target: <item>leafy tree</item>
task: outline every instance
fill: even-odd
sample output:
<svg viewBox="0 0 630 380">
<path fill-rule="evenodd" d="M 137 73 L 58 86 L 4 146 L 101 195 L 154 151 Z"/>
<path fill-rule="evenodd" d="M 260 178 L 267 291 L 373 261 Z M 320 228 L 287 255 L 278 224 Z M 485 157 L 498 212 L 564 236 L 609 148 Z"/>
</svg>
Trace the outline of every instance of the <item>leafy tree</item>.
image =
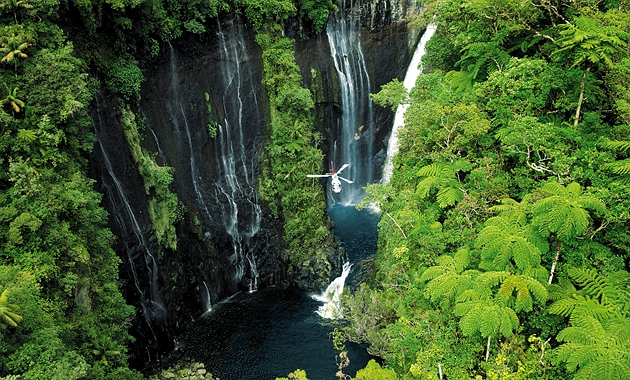
<svg viewBox="0 0 630 380">
<path fill-rule="evenodd" d="M 300 369 L 297 369 L 297 370 L 289 374 L 288 377 L 278 378 L 275 379 L 277 380 L 308 380 L 307 375 L 305 371 Z"/>
<path fill-rule="evenodd" d="M 570 277 L 582 287 L 578 292 L 571 283 L 565 281 L 554 287 L 554 298 L 560 298 L 548 308 L 550 313 L 569 316 L 570 326 L 562 330 L 557 336 L 557 340 L 563 343 L 556 349 L 557 361 L 565 362 L 568 370 L 576 373 L 574 378 L 587 379 L 610 379 L 629 376 L 630 372 L 630 318 L 628 318 L 630 310 L 630 293 L 628 289 L 630 274 L 625 271 L 620 271 L 607 276 L 600 276 L 595 269 L 568 268 L 568 272 Z"/>
<path fill-rule="evenodd" d="M 27 48 L 35 43 L 32 32 L 24 28 L 22 25 L 14 24 L 15 25 L 5 26 L 0 31 L 0 55 L 2 58 L 0 61 L 8 63 L 17 58 L 24 58 L 28 57 L 25 52 Z M 17 76 L 17 59 L 14 62 L 14 67 L 16 78 Z"/>
<path fill-rule="evenodd" d="M 559 257 L 562 243 L 581 235 L 586 232 L 591 220 L 588 208 L 600 214 L 604 214 L 606 207 L 602 201 L 590 195 L 583 195 L 581 186 L 573 181 L 565 187 L 556 182 L 551 182 L 544 185 L 541 190 L 550 196 L 538 200 L 533 206 L 532 210 L 533 216 L 532 223 L 538 227 L 541 234 L 547 236 L 554 232 L 559 242 L 556 250 L 556 254 L 550 270 L 549 284 L 551 283 Z"/>
<path fill-rule="evenodd" d="M 14 304 L 10 304 L 8 300 L 8 294 L 9 290 L 5 289 L 0 296 L 0 328 L 5 329 L 8 327 L 17 327 L 17 324 L 22 320 L 22 316 L 18 315 L 15 311 L 18 307 Z"/>
<path fill-rule="evenodd" d="M 135 97 L 139 96 L 140 86 L 144 79 L 141 69 L 136 65 L 124 59 L 120 59 L 113 63 L 108 73 L 108 78 L 106 82 L 109 88 L 123 99 L 129 101 Z"/>
<path fill-rule="evenodd" d="M 421 179 L 417 186 L 416 190 L 419 196 L 423 198 L 428 197 L 430 193 L 434 188 L 438 188 L 437 199 L 439 206 L 443 208 L 454 205 L 464 198 L 464 192 L 458 179 L 458 170 L 466 171 L 470 171 L 470 164 L 463 159 L 454 163 L 435 163 L 422 167 L 417 174 Z"/>
<path fill-rule="evenodd" d="M 548 244 L 532 224 L 522 224 L 522 221 L 512 220 L 499 216 L 488 219 L 478 237 L 476 243 L 482 247 L 480 268 L 488 270 L 509 270 L 514 263 L 519 273 L 529 272 L 540 267 L 541 254 L 548 252 Z"/>
<path fill-rule="evenodd" d="M 580 15 L 573 22 L 559 25 L 561 37 L 558 41 L 560 48 L 553 54 L 560 54 L 569 50 L 573 55 L 571 67 L 586 66 L 580 85 L 580 92 L 574 120 L 574 128 L 578 125 L 584 94 L 586 77 L 592 66 L 608 68 L 613 67 L 613 60 L 628 55 L 627 45 L 630 40 L 630 33 L 613 25 L 602 25 L 601 20 L 585 15 Z"/>
<path fill-rule="evenodd" d="M 618 175 L 620 182 L 624 185 L 630 185 L 630 158 L 627 158 L 604 164 L 606 165 L 604 166 L 609 169 L 616 175 Z M 626 156 L 629 148 L 630 150 L 630 141 L 609 140 L 604 143 L 605 147 L 611 150 L 621 152 Z"/>
<path fill-rule="evenodd" d="M 5 10 L 12 11 L 14 15 L 14 19 L 16 24 L 18 23 L 17 14 L 19 10 L 26 9 L 32 9 L 33 5 L 28 2 L 24 0 L 4 0 L 0 5 L 0 9 Z"/>
<path fill-rule="evenodd" d="M 395 380 L 398 378 L 396 374 L 393 370 L 389 369 L 383 368 L 372 358 L 368 363 L 364 369 L 357 371 L 355 379 L 358 380 Z"/>
<path fill-rule="evenodd" d="M 12 114 L 15 116 L 15 113 L 19 113 L 25 106 L 25 102 L 20 99 L 17 96 L 18 87 L 13 88 L 13 90 L 9 90 L 9 88 L 6 83 L 4 84 L 6 95 L 3 99 L 0 99 L 0 106 L 4 106 L 6 105 L 10 106 Z"/>
</svg>

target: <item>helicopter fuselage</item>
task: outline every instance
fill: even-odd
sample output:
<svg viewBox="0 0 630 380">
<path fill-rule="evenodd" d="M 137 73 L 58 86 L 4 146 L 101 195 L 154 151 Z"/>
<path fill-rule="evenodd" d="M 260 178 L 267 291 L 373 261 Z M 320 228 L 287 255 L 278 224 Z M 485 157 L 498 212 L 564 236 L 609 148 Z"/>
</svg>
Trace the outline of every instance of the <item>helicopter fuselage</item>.
<svg viewBox="0 0 630 380">
<path fill-rule="evenodd" d="M 333 192 L 338 193 L 340 193 L 342 189 L 341 188 L 341 182 L 337 176 L 338 175 L 333 175 L 332 178 L 331 183 Z"/>
</svg>

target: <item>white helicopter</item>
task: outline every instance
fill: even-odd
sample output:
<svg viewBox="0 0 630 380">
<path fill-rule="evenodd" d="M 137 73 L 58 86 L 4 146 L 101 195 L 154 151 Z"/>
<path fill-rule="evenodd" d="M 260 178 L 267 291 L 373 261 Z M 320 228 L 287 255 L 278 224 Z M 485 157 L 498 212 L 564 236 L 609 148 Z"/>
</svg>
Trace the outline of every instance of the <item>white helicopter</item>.
<svg viewBox="0 0 630 380">
<path fill-rule="evenodd" d="M 337 193 L 341 193 L 341 183 L 340 179 L 350 184 L 354 182 L 338 175 L 345 169 L 351 165 L 345 163 L 336 173 L 333 165 L 331 161 L 331 173 L 320 175 L 307 175 L 307 177 L 332 177 L 332 188 L 333 192 Z"/>
</svg>

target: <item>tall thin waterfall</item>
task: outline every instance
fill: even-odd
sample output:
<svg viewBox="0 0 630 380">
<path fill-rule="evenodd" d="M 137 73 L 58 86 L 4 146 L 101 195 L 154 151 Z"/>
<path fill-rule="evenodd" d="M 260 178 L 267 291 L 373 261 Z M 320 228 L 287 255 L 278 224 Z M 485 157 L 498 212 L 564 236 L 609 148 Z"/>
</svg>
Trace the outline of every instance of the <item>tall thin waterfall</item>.
<svg viewBox="0 0 630 380">
<path fill-rule="evenodd" d="M 202 157 L 197 157 L 198 154 L 193 143 L 193 137 L 185 109 L 186 107 L 180 94 L 180 82 L 177 70 L 177 57 L 174 49 L 169 41 L 170 55 L 171 81 L 171 90 L 173 102 L 169 102 L 167 109 L 173 124 L 176 133 L 180 151 L 189 151 L 187 157 L 190 167 L 190 180 L 195 193 L 198 205 L 198 209 L 202 211 L 202 215 L 207 218 L 206 223 L 212 222 L 212 217 L 208 207 L 208 192 L 204 184 L 204 180 L 198 167 L 196 162 Z"/>
<path fill-rule="evenodd" d="M 232 262 L 238 269 L 237 276 L 240 281 L 245 271 L 245 265 L 249 264 L 251 273 L 250 292 L 257 289 L 258 274 L 255 257 L 252 252 L 246 252 L 248 240 L 260 231 L 262 211 L 258 201 L 254 173 L 256 157 L 247 157 L 243 131 L 245 126 L 244 113 L 244 95 L 254 86 L 251 82 L 252 75 L 241 67 L 241 62 L 247 55 L 246 48 L 240 24 L 232 24 L 234 30 L 228 36 L 222 29 L 219 22 L 220 51 L 222 62 L 221 68 L 224 84 L 223 105 L 224 121 L 218 124 L 218 133 L 215 139 L 216 160 L 219 164 L 219 175 L 217 176 L 215 196 L 222 210 L 223 223 L 227 232 L 232 238 L 233 250 Z M 257 108 L 256 99 L 254 94 L 254 103 L 247 106 Z"/>
<path fill-rule="evenodd" d="M 100 110 L 99 94 L 95 98 L 97 104 L 96 111 L 96 118 L 92 117 L 92 122 L 97 139 L 97 143 L 102 155 L 103 161 L 110 178 L 102 178 L 102 183 L 108 191 L 104 192 L 109 198 L 110 203 L 114 209 L 113 217 L 124 235 L 121 240 L 125 243 L 125 251 L 128 260 L 133 282 L 139 295 L 141 308 L 146 322 L 157 344 L 157 337 L 154 330 L 154 321 L 159 320 L 163 321 L 167 315 L 165 307 L 158 288 L 158 269 L 156 261 L 147 237 L 141 228 L 138 218 L 129 201 L 124 185 L 118 178 L 110 160 L 110 155 L 103 143 L 104 130 L 108 127 L 103 120 Z M 149 289 L 148 294 L 142 288 L 139 272 L 146 272 L 148 279 Z M 137 268 L 139 262 L 146 268 Z"/>
<path fill-rule="evenodd" d="M 393 168 L 393 159 L 398 151 L 398 129 L 404 125 L 404 115 L 409 105 L 407 104 L 400 104 L 396 111 L 391 134 L 388 142 L 387 155 L 387 159 L 383 171 L 381 183 L 386 184 L 391 179 Z M 425 48 L 426 44 L 434 34 L 437 28 L 436 24 L 430 24 L 421 38 L 417 46 L 405 76 L 404 83 L 405 88 L 409 91 L 413 88 L 418 77 L 422 73 L 421 58 L 426 52 Z"/>
<path fill-rule="evenodd" d="M 342 113 L 340 123 L 332 134 L 335 138 L 332 148 L 332 158 L 337 168 L 346 163 L 350 164 L 349 168 L 344 171 L 343 176 L 354 181 L 354 184 L 343 183 L 343 190 L 338 197 L 340 203 L 351 204 L 358 202 L 365 195 L 362 189 L 365 185 L 373 181 L 374 166 L 373 159 L 373 130 L 372 103 L 369 97 L 371 91 L 370 82 L 364 57 L 361 49 L 360 20 L 358 16 L 358 10 L 353 9 L 348 13 L 341 11 L 329 20 L 327 27 L 327 33 L 331 54 L 339 81 Z"/>
</svg>

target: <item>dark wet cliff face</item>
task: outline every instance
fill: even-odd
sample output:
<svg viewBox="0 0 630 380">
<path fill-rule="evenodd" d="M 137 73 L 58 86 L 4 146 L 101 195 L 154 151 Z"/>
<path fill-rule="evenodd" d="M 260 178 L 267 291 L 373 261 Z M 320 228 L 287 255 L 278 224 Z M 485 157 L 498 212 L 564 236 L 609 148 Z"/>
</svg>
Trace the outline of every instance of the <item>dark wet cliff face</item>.
<svg viewBox="0 0 630 380">
<path fill-rule="evenodd" d="M 118 237 L 115 248 L 122 258 L 121 273 L 126 299 L 139 310 L 132 332 L 137 339 L 134 350 L 138 363 L 156 360 L 156 353 L 172 350 L 177 333 L 213 304 L 235 293 L 273 285 L 284 286 L 295 284 L 307 289 L 312 279 L 308 273 L 288 268 L 282 236 L 282 221 L 270 219 L 265 204 L 258 195 L 259 159 L 267 133 L 269 105 L 261 81 L 261 51 L 254 41 L 254 34 L 238 17 L 230 16 L 207 28 L 208 32 L 202 35 L 189 36 L 162 46 L 160 56 L 145 61 L 143 69 L 146 80 L 141 88 L 141 101 L 132 111 L 141 117 L 142 148 L 154 155 L 156 164 L 173 167 L 174 180 L 168 187 L 185 206 L 184 219 L 177 223 L 177 249 L 167 249 L 159 245 L 148 214 L 153 193 L 146 194 L 143 180 L 125 137 L 121 105 L 104 91 L 98 95 L 91 113 L 98 139 L 91 160 L 91 174 L 97 181 L 97 190 L 104 193 L 103 204 L 110 214 L 110 227 Z M 361 29 L 361 44 L 373 93 L 393 78 L 403 78 L 417 34 L 404 23 L 391 23 L 393 11 L 389 6 L 388 17 L 362 17 L 363 23 L 377 29 Z M 305 86 L 314 92 L 319 129 L 333 140 L 342 112 L 338 75 L 332 62 L 328 37 L 324 34 L 295 44 L 296 59 L 301 68 Z M 375 178 L 379 177 L 392 117 L 391 111 L 374 107 L 371 118 L 374 126 L 370 133 L 375 159 Z M 340 270 L 341 259 L 338 251 L 332 265 Z M 373 2 L 366 9 L 378 7 L 379 2 Z M 324 150 L 330 154 L 331 148 L 324 143 Z"/>
</svg>

